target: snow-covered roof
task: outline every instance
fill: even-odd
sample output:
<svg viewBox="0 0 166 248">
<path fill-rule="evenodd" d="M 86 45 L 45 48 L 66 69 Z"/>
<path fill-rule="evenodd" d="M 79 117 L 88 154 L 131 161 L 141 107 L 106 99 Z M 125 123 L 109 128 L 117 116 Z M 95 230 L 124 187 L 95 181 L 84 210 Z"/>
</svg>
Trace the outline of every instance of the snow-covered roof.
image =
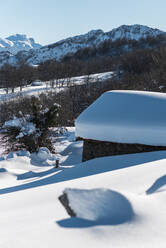
<svg viewBox="0 0 166 248">
<path fill-rule="evenodd" d="M 166 94 L 164 93 L 149 92 L 139 91 L 122 91 L 109 91 L 105 93 L 101 96 L 91 105 L 84 111 L 79 116 L 76 121 L 76 136 L 86 139 L 90 139 L 104 141 L 124 143 L 133 143 L 149 145 L 162 146 L 166 146 Z"/>
</svg>

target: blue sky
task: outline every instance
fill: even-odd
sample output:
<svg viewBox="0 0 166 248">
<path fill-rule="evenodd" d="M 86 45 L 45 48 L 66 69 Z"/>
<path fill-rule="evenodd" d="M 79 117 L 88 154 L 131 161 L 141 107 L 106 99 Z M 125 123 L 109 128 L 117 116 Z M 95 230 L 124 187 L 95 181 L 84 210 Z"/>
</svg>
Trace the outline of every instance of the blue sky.
<svg viewBox="0 0 166 248">
<path fill-rule="evenodd" d="M 52 43 L 64 38 L 85 33 L 93 29 L 102 29 L 105 31 L 109 31 L 114 28 L 124 24 L 141 24 L 160 29 L 166 31 L 166 17 L 165 19 L 166 4 L 166 0 L 89 0 L 5 0 L 0 2 L 0 37 L 3 38 L 15 33 L 26 34 L 34 38 L 38 42 L 44 45 L 47 44 Z"/>
</svg>

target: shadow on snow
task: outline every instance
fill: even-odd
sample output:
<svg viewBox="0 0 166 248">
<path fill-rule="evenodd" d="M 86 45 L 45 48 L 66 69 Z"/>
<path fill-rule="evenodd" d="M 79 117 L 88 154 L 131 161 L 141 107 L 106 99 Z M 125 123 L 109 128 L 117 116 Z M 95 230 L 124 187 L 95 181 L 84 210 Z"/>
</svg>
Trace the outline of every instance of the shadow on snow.
<svg viewBox="0 0 166 248">
<path fill-rule="evenodd" d="M 98 206 L 97 210 L 98 208 L 99 214 L 97 211 L 94 221 L 91 220 L 74 217 L 57 221 L 58 225 L 64 228 L 84 228 L 93 226 L 104 225 L 117 225 L 129 222 L 134 219 L 135 215 L 131 204 L 127 198 L 123 195 L 117 191 L 107 190 L 107 196 L 106 201 L 103 202 L 103 198 L 97 200 L 99 201 L 94 203 L 96 204 L 97 202 Z M 91 212 L 91 206 L 89 209 L 88 205 L 88 201 L 87 204 L 82 211 L 86 211 L 86 210 Z M 103 205 L 105 205 L 104 207 L 103 209 Z"/>
<path fill-rule="evenodd" d="M 129 167 L 136 166 L 141 164 L 150 162 L 158 160 L 165 159 L 166 158 L 166 154 L 165 150 L 160 152 L 153 152 L 136 154 L 124 155 L 118 156 L 106 157 L 90 160 L 81 164 L 69 168 L 61 167 L 57 169 L 56 168 L 52 168 L 44 172 L 30 172 L 22 174 L 18 176 L 18 180 L 21 180 L 29 178 L 41 177 L 39 180 L 38 180 L 20 185 L 0 189 L 0 194 L 4 194 L 24 190 L 41 186 L 46 185 L 67 181 L 80 178 L 98 174 Z M 42 177 L 46 176 L 46 178 L 42 178 Z"/>
<path fill-rule="evenodd" d="M 153 184 L 146 192 L 146 194 L 152 194 L 159 190 L 162 186 L 166 185 L 166 175 L 165 175 L 161 177 L 156 180 Z"/>
</svg>

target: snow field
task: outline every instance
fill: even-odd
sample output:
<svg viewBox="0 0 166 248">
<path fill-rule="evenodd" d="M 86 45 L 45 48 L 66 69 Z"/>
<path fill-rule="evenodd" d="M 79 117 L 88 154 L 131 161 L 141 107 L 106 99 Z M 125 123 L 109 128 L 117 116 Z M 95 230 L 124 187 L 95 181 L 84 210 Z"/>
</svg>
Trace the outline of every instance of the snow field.
<svg viewBox="0 0 166 248">
<path fill-rule="evenodd" d="M 38 247 L 43 248 L 57 245 L 62 248 L 67 246 L 76 248 L 78 246 L 82 248 L 89 247 L 113 247 L 117 248 L 126 247 L 150 247 L 165 247 L 166 212 L 165 208 L 166 194 L 166 178 L 165 173 L 166 155 L 165 151 L 107 157 L 95 159 L 81 163 L 81 153 L 82 147 L 81 143 L 74 141 L 74 129 L 72 128 L 63 136 L 59 137 L 59 143 L 57 143 L 57 150 L 60 161 L 60 167 L 56 170 L 54 166 L 44 163 L 42 163 L 38 160 L 34 162 L 33 158 L 28 154 L 13 154 L 0 161 L 0 205 L 1 235 L 0 246 L 7 248 L 26 248 L 30 247 L 34 248 Z M 65 189 L 70 195 L 71 203 L 79 214 L 79 218 L 71 218 L 57 199 Z M 126 200 L 130 208 L 124 208 Z M 130 218 L 124 218 L 130 213 Z"/>
</svg>

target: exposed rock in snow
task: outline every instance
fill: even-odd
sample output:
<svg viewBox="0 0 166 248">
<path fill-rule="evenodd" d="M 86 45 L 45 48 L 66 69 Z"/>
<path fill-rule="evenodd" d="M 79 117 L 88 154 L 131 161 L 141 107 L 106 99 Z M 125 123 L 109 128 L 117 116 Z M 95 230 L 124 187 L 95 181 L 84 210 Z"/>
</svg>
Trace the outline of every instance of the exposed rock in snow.
<svg viewBox="0 0 166 248">
<path fill-rule="evenodd" d="M 59 196 L 58 200 L 59 198 L 59 200 L 65 208 L 68 214 L 72 217 L 76 217 L 76 215 L 72 208 L 71 209 L 70 205 L 67 193 L 65 192 L 60 196 Z"/>
<path fill-rule="evenodd" d="M 84 190 L 82 189 L 66 189 L 63 194 L 63 195 L 58 198 L 66 209 L 69 215 L 88 220 L 112 224 L 119 224 L 131 220 L 134 214 L 132 207 L 129 201 L 121 194 L 112 190 L 99 188 L 99 189 Z"/>
</svg>

